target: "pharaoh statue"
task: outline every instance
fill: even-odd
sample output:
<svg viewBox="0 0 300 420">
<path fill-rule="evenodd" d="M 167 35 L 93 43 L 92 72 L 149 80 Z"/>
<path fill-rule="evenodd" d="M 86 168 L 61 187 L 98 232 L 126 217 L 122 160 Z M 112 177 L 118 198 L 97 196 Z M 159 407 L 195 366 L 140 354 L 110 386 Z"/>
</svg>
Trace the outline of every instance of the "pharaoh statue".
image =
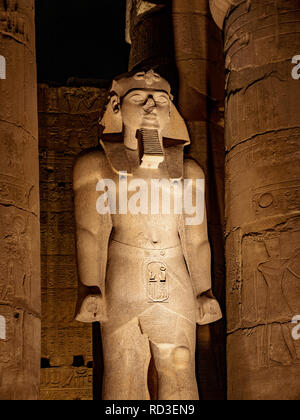
<svg viewBox="0 0 300 420">
<path fill-rule="evenodd" d="M 199 396 L 197 387 L 195 369 L 196 325 L 205 325 L 219 320 L 222 316 L 219 305 L 212 292 L 211 285 L 211 254 L 207 230 L 207 222 L 204 199 L 200 203 L 203 207 L 203 217 L 192 219 L 187 205 L 181 212 L 175 204 L 171 211 L 166 211 L 166 203 L 179 195 L 179 205 L 184 194 L 179 194 L 184 185 L 204 185 L 204 172 L 194 160 L 184 160 L 184 147 L 190 143 L 187 129 L 183 120 L 174 106 L 169 83 L 154 71 L 150 71 L 122 75 L 113 81 L 105 114 L 100 123 L 102 129 L 100 149 L 87 152 L 78 158 L 74 168 L 74 183 L 78 270 L 80 282 L 76 319 L 82 322 L 100 322 L 103 342 L 104 365 L 103 400 L 197 400 Z M 162 200 L 158 203 L 153 201 L 145 208 L 154 185 L 161 187 Z M 191 203 L 197 201 L 197 188 L 192 188 Z"/>
</svg>

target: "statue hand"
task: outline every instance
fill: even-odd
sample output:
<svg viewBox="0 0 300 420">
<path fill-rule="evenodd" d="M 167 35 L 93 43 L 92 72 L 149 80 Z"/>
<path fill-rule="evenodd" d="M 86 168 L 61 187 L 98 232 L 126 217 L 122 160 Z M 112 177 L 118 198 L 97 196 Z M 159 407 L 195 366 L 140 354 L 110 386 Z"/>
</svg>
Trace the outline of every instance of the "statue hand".
<svg viewBox="0 0 300 420">
<path fill-rule="evenodd" d="M 221 309 L 218 302 L 211 292 L 211 291 L 208 292 L 202 295 L 197 298 L 199 312 L 199 316 L 197 318 L 197 324 L 202 325 L 210 324 L 219 320 L 222 318 L 222 314 Z"/>
<path fill-rule="evenodd" d="M 88 323 L 93 322 L 102 322 L 106 320 L 105 302 L 102 296 L 94 294 L 88 294 L 84 299 L 81 304 L 80 308 L 76 315 L 76 320 L 82 322 Z"/>
</svg>

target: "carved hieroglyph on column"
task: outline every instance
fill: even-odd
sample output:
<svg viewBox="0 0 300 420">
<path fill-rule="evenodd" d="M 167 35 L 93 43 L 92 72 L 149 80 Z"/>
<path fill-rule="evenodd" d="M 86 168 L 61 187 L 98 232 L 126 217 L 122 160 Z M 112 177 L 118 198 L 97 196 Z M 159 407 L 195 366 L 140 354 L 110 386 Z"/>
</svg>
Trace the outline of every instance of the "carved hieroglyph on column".
<svg viewBox="0 0 300 420">
<path fill-rule="evenodd" d="M 132 73 L 114 80 L 110 94 L 110 100 L 102 121 L 101 149 L 87 153 L 79 158 L 74 169 L 75 212 L 77 232 L 78 273 L 82 284 L 76 320 L 84 322 L 101 321 L 102 325 L 104 360 L 103 398 L 108 400 L 175 399 L 183 400 L 198 399 L 195 369 L 196 324 L 204 325 L 217 321 L 222 317 L 219 306 L 211 291 L 211 267 L 206 214 L 196 225 L 188 225 L 185 218 L 186 214 L 165 211 L 164 205 L 151 194 L 149 206 L 132 211 L 130 205 L 137 195 L 140 183 L 149 191 L 154 180 L 171 182 L 179 188 L 186 184 L 185 179 L 204 181 L 203 171 L 195 161 L 183 159 L 184 146 L 189 144 L 189 136 L 184 122 L 173 104 L 169 83 L 152 70 L 145 72 Z M 108 198 L 108 207 L 102 208 L 99 203 L 103 199 L 106 203 L 104 181 L 114 186 L 118 192 L 118 209 L 114 210 L 113 197 Z M 176 186 L 170 190 L 170 198 L 174 203 Z M 137 201 L 148 200 L 148 193 Z M 130 180 L 137 185 L 136 190 L 132 189 Z M 128 197 L 124 197 L 123 183 Z M 165 189 L 161 193 L 167 201 Z"/>
<path fill-rule="evenodd" d="M 292 59 L 300 50 L 299 21 L 299 0 L 277 0 L 226 1 L 216 0 L 211 2 L 213 14 L 215 5 L 223 14 L 217 22 L 224 30 L 227 78 L 226 83 L 227 100 L 225 122 L 227 156 L 226 171 L 227 295 L 228 348 L 228 390 L 230 399 L 299 399 L 300 385 L 296 379 L 300 373 L 300 342 L 292 338 L 292 318 L 300 313 L 300 151 L 299 81 L 292 78 Z"/>
<path fill-rule="evenodd" d="M 40 260 L 38 175 L 37 114 L 35 50 L 34 0 L 11 0 L 0 3 L 0 53 L 5 59 L 6 75 L 0 79 L 0 257 L 0 314 L 1 318 L 0 357 L 0 399 L 37 399 L 39 392 L 40 345 Z"/>
</svg>

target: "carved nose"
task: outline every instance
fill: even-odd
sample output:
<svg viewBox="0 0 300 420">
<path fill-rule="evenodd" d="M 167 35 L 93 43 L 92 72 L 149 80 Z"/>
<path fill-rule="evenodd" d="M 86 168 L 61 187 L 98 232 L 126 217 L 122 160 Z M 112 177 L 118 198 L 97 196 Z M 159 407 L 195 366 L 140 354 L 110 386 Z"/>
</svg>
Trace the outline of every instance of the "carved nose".
<svg viewBox="0 0 300 420">
<path fill-rule="evenodd" d="M 151 97 L 149 97 L 146 102 L 144 106 L 144 110 L 148 113 L 152 112 L 156 107 L 156 104 L 153 98 Z"/>
</svg>

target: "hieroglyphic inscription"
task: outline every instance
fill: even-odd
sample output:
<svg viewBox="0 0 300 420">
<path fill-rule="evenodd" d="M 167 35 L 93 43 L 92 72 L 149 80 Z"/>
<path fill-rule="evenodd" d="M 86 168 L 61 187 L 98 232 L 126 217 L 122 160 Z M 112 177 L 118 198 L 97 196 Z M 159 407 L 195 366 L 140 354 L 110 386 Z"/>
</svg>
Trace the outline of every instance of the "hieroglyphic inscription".
<svg viewBox="0 0 300 420">
<path fill-rule="evenodd" d="M 41 400 L 91 400 L 92 398 L 91 390 L 93 379 L 93 374 L 92 369 L 82 368 L 77 369 L 75 368 L 63 368 L 59 369 L 43 369 L 41 375 Z"/>
<path fill-rule="evenodd" d="M 103 108 L 106 101 L 107 93 L 106 89 L 89 88 L 83 87 L 80 88 L 64 87 L 56 89 L 52 89 L 45 85 L 39 85 L 38 89 L 39 103 L 39 111 L 41 114 L 46 113 L 48 122 L 50 117 L 58 118 L 64 121 L 64 114 L 68 114 L 68 116 L 75 114 L 79 114 L 82 116 L 89 113 L 98 113 L 98 119 L 99 117 L 99 113 Z"/>
<path fill-rule="evenodd" d="M 43 327 L 42 332 L 42 357 L 49 358 L 51 366 L 72 366 L 73 362 L 74 356 L 81 355 L 87 364 L 88 362 L 92 361 L 92 341 L 90 328 L 83 326 L 77 326 L 75 322 L 63 323 L 59 320 L 55 323 L 48 323 L 49 327 Z M 43 304 L 43 308 L 47 308 L 47 305 Z M 58 292 L 56 301 L 58 301 Z"/>
<path fill-rule="evenodd" d="M 106 91 L 94 88 L 74 88 L 64 87 L 56 89 L 41 84 L 38 89 L 39 99 L 39 118 L 40 136 L 39 140 L 40 166 L 42 261 L 42 311 L 43 315 L 42 344 L 42 358 L 49 360 L 50 368 L 42 368 L 41 400 L 66 399 L 92 399 L 92 370 L 84 367 L 77 369 L 72 366 L 75 356 L 82 357 L 85 366 L 92 361 L 92 346 L 91 327 L 74 322 L 73 316 L 75 309 L 77 293 L 77 274 L 75 252 L 75 240 L 73 207 L 72 174 L 74 161 L 77 155 L 84 149 L 96 146 L 98 142 L 99 116 L 103 109 L 106 99 Z"/>
<path fill-rule="evenodd" d="M 8 175 L 17 174 L 21 177 L 25 176 L 24 175 L 24 161 L 25 145 L 28 141 L 28 135 L 19 132 L 14 129 L 7 128 L 3 133 L 1 139 L 1 144 L 0 149 L 2 154 L 6 156 L 6 160 L 3 164 L 2 171 L 3 172 Z"/>
<path fill-rule="evenodd" d="M 300 179 L 291 181 L 284 182 L 260 188 L 254 191 L 253 198 L 253 203 L 255 215 L 260 217 L 276 215 L 277 214 L 284 214 L 287 212 L 296 211 L 300 211 Z"/>
<path fill-rule="evenodd" d="M 33 185 L 23 182 L 22 184 L 19 179 L 6 175 L 0 174 L 0 203 L 7 203 L 12 204 L 16 206 L 25 210 L 30 210 L 30 196 L 33 190 Z"/>
<path fill-rule="evenodd" d="M 10 0 L 5 2 L 4 8 L 0 8 L 0 34 L 14 38 L 17 41 L 24 44 L 28 44 L 31 40 L 30 33 L 30 25 L 26 16 L 21 14 L 17 11 L 18 7 L 17 0 Z"/>
<path fill-rule="evenodd" d="M 14 289 L 12 285 L 2 284 L 0 284 L 0 304 L 12 303 L 14 294 Z"/>
<path fill-rule="evenodd" d="M 71 368 L 51 369 L 43 369 L 41 377 L 41 385 L 43 389 L 66 389 L 64 388 L 73 389 L 81 389 L 88 388 L 92 382 L 92 369 L 84 368 L 78 368 L 78 369 L 69 367 Z"/>
<path fill-rule="evenodd" d="M 58 256 L 54 255 L 52 256 L 42 256 L 42 281 L 44 286 L 46 290 L 57 289 L 77 289 L 78 280 L 77 277 L 77 268 L 75 262 L 71 260 L 73 258 L 70 256 Z"/>
<path fill-rule="evenodd" d="M 6 207 L 0 205 L 0 253 L 1 257 L 0 262 L 0 303 L 22 308 L 34 313 L 38 313 L 40 306 L 40 298 L 39 287 L 33 287 L 36 274 L 39 272 L 39 265 L 34 263 L 36 256 L 38 256 L 39 248 L 37 241 L 39 236 L 31 236 L 33 231 L 35 231 L 37 223 L 34 216 L 23 211 L 19 210 L 12 206 Z"/>
<path fill-rule="evenodd" d="M 169 280 L 168 277 L 167 268 L 164 263 L 155 261 L 147 264 L 147 271 L 146 275 L 147 281 L 147 295 L 151 303 L 158 302 L 167 302 L 169 298 L 169 288 L 168 284 Z"/>
</svg>

